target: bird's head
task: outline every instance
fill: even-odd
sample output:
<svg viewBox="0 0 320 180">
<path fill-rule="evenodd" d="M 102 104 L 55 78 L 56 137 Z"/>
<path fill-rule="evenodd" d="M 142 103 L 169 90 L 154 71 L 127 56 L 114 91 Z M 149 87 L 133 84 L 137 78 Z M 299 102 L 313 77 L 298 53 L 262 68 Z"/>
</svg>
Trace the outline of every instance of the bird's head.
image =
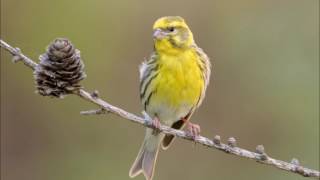
<svg viewBox="0 0 320 180">
<path fill-rule="evenodd" d="M 188 48 L 192 45 L 194 44 L 193 36 L 192 33 L 182 17 L 176 16 L 166 16 L 168 17 L 163 17 L 158 19 L 154 24 L 153 29 L 153 36 L 154 40 L 155 48 L 157 51 L 161 51 L 169 53 L 174 53 L 174 52 L 183 50 Z"/>
</svg>

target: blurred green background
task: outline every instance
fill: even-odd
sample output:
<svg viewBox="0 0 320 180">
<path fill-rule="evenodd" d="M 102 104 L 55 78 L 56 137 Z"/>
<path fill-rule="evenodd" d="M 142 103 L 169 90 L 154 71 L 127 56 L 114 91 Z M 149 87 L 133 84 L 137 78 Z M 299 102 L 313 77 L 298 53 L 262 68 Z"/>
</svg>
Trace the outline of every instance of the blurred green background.
<svg viewBox="0 0 320 180">
<path fill-rule="evenodd" d="M 93 0 L 89 1 L 57 0 L 52 1 L 36 0 L 1 0 L 1 38 L 14 46 L 19 46 L 26 55 L 36 60 L 45 51 L 45 47 L 56 37 L 68 37 L 80 51 L 86 66 L 87 78 L 82 84 L 90 91 L 98 89 L 102 97 L 109 102 L 137 114 L 142 110 L 138 94 L 138 64 L 152 52 L 152 24 L 157 18 L 167 15 L 179 15 L 185 18 L 193 32 L 197 43 L 211 58 L 214 68 L 211 81 L 205 101 L 192 120 L 202 126 L 202 135 L 212 137 L 216 134 L 221 135 L 224 141 L 231 136 L 237 137 L 239 146 L 252 150 L 259 144 L 263 144 L 268 154 L 276 158 L 288 161 L 295 157 L 308 167 L 319 170 L 319 0 L 271 0 L 267 1 L 249 0 L 215 0 L 199 1 L 165 0 L 159 1 L 139 0 L 113 1 Z M 97 108 L 75 96 L 69 96 L 62 100 L 42 97 L 35 93 L 32 71 L 21 64 L 11 64 L 11 56 L 1 49 L 1 176 L 6 180 L 129 180 L 128 171 L 137 154 L 144 135 L 144 128 L 113 115 L 101 116 L 81 116 L 78 111 Z M 305 178 L 299 176 L 213 150 L 178 139 L 169 150 L 160 152 L 154 180 L 193 180 L 266 179 L 296 180 Z M 136 180 L 144 180 L 141 175 Z"/>
</svg>

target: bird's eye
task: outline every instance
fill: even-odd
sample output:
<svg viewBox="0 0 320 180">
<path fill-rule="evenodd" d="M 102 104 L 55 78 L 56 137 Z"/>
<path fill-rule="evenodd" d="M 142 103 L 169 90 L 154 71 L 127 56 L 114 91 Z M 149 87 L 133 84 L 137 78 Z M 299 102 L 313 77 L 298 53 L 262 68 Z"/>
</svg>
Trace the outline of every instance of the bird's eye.
<svg viewBox="0 0 320 180">
<path fill-rule="evenodd" d="M 174 32 L 175 28 L 173 27 L 169 27 L 167 28 L 169 32 Z"/>
</svg>

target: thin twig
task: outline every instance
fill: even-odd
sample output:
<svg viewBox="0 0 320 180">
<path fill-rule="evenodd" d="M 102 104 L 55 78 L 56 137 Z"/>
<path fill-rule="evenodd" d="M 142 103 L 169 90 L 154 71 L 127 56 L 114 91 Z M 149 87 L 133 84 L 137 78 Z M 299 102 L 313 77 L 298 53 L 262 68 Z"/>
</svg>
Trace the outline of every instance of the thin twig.
<svg viewBox="0 0 320 180">
<path fill-rule="evenodd" d="M 265 164 L 290 172 L 296 173 L 306 177 L 311 177 L 319 179 L 320 175 L 319 171 L 307 168 L 300 165 L 296 159 L 290 163 L 275 159 L 271 157 L 266 154 L 262 145 L 257 146 L 256 152 L 252 152 L 242 148 L 237 147 L 235 138 L 229 138 L 228 144 L 221 143 L 220 136 L 215 136 L 214 140 L 201 136 L 193 138 L 185 132 L 180 130 L 173 129 L 169 127 L 161 125 L 159 129 L 163 133 L 177 136 L 177 137 L 195 142 L 211 148 L 220 150 L 226 153 L 235 155 L 235 156 L 247 158 L 263 164 Z M 112 105 L 103 100 L 96 95 L 97 93 L 90 93 L 82 89 L 79 90 L 74 92 L 78 96 L 100 107 L 101 108 L 97 110 L 93 110 L 82 112 L 82 114 L 105 114 L 105 112 L 110 112 L 119 116 L 123 118 L 139 124 L 151 128 L 155 128 L 152 126 L 151 119 L 147 115 L 143 118 Z M 2 40 L 0 38 L 0 43 L 1 47 L 10 52 L 14 56 L 18 56 L 24 64 L 34 70 L 38 66 L 34 61 L 22 54 L 22 52 L 17 49 L 12 47 Z"/>
<path fill-rule="evenodd" d="M 17 62 L 19 60 L 23 61 L 24 64 L 30 68 L 34 70 L 35 70 L 35 69 L 37 65 L 37 63 L 36 63 L 32 60 L 26 56 L 21 52 L 19 48 L 14 48 L 8 44 L 4 41 L 0 39 L 0 46 L 5 49 L 13 55 L 13 57 L 18 57 L 16 58 L 15 62 Z M 20 58 L 20 59 L 16 59 L 18 58 Z"/>
<path fill-rule="evenodd" d="M 82 111 L 79 113 L 82 115 L 94 115 L 105 114 L 109 111 L 105 111 L 107 110 L 100 108 L 102 109 L 96 109 L 92 110 Z"/>
</svg>

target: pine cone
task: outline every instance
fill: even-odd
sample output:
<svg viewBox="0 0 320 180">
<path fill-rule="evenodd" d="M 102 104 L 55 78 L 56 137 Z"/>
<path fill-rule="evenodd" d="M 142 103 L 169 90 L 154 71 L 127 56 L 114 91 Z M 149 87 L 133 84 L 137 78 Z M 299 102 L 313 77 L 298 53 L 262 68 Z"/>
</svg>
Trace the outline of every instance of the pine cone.
<svg viewBox="0 0 320 180">
<path fill-rule="evenodd" d="M 36 84 L 37 91 L 40 95 L 56 97 L 63 98 L 65 94 L 70 94 L 71 92 L 80 88 L 79 82 L 84 79 L 86 75 L 84 71 L 84 65 L 80 57 L 80 51 L 74 48 L 74 47 L 69 40 L 62 38 L 58 38 L 52 42 L 47 49 L 47 52 L 40 56 L 40 62 L 36 69 L 34 73 Z"/>
</svg>

